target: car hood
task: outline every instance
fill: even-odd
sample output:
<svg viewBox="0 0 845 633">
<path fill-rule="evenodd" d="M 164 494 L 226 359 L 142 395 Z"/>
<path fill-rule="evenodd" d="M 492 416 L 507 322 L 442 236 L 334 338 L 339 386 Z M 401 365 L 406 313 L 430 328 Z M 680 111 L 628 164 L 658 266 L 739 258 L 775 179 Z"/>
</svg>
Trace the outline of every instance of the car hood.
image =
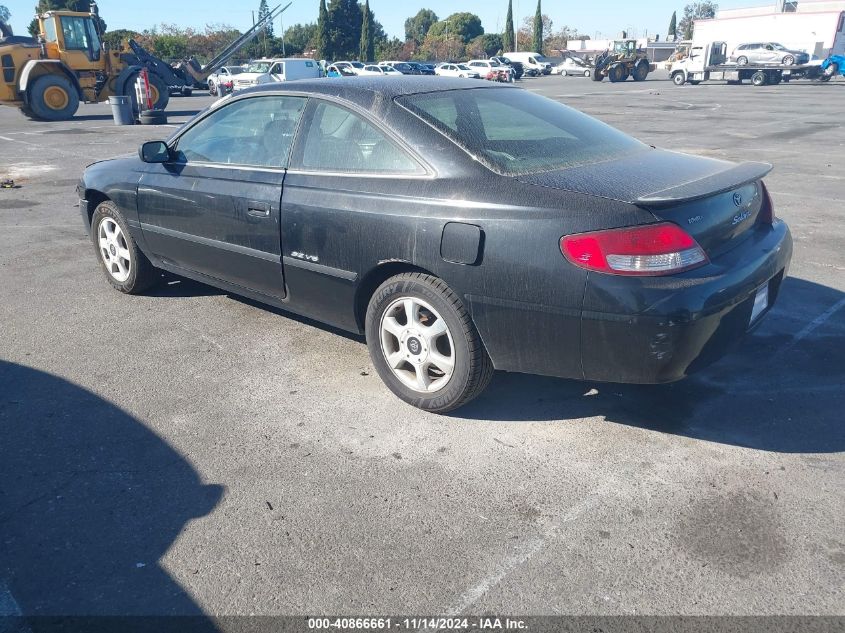
<svg viewBox="0 0 845 633">
<path fill-rule="evenodd" d="M 598 163 L 593 163 L 547 172 L 516 176 L 521 182 L 616 200 L 632 204 L 651 206 L 705 197 L 762 177 L 771 169 L 770 165 L 762 163 L 744 163 L 739 165 L 730 162 L 657 149 L 647 149 L 620 158 Z"/>
</svg>

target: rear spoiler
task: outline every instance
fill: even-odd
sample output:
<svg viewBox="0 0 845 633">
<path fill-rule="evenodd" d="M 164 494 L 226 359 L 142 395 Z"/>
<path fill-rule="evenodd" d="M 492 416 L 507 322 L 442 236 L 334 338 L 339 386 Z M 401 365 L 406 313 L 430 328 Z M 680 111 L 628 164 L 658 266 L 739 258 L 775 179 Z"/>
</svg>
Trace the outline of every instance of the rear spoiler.
<svg viewBox="0 0 845 633">
<path fill-rule="evenodd" d="M 658 207 L 673 205 L 684 202 L 688 202 L 725 192 L 764 177 L 773 169 L 771 164 L 759 162 L 745 162 L 708 176 L 639 197 L 636 201 L 637 206 Z"/>
</svg>

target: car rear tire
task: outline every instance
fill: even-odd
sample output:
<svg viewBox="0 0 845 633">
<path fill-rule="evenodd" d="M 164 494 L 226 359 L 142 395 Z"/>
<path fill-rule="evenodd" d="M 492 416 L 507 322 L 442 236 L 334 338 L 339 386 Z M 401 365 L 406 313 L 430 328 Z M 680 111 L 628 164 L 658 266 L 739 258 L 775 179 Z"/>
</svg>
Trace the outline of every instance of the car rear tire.
<svg viewBox="0 0 845 633">
<path fill-rule="evenodd" d="M 476 397 L 485 389 L 493 375 L 493 366 L 469 314 L 459 297 L 441 279 L 422 273 L 404 273 L 388 279 L 375 292 L 368 305 L 365 328 L 370 356 L 379 375 L 388 388 L 401 399 L 417 408 L 436 413 L 445 413 L 464 405 Z"/>
<path fill-rule="evenodd" d="M 76 89 L 67 77 L 52 74 L 48 74 L 37 78 L 33 83 L 28 95 L 29 107 L 35 118 L 46 121 L 64 121 L 72 118 L 79 108 L 80 98 Z"/>
<path fill-rule="evenodd" d="M 741 56 L 737 58 L 737 65 L 740 66 L 744 66 L 748 65 L 749 61 L 747 57 L 745 56 Z"/>
<path fill-rule="evenodd" d="M 139 294 L 154 285 L 160 278 L 160 273 L 140 250 L 132 237 L 126 222 L 116 205 L 110 201 L 103 201 L 95 210 L 92 219 L 92 241 L 99 260 L 108 281 L 118 291 L 128 294 Z"/>
</svg>

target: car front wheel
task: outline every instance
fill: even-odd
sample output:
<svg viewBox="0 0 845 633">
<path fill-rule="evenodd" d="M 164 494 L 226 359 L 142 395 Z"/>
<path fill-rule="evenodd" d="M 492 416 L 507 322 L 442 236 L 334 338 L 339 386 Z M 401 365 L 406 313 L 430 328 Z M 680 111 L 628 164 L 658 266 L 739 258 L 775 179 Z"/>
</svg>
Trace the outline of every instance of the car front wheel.
<svg viewBox="0 0 845 633">
<path fill-rule="evenodd" d="M 158 271 L 138 248 L 128 229 L 127 224 L 114 202 L 106 201 L 97 206 L 92 218 L 92 238 L 95 249 L 108 281 L 115 289 L 128 294 L 138 294 L 155 284 L 159 277 Z"/>
<path fill-rule="evenodd" d="M 421 409 L 437 413 L 445 413 L 464 405 L 482 392 L 492 377 L 493 367 L 470 316 L 460 299 L 441 279 L 421 273 L 405 273 L 388 279 L 376 291 L 370 301 L 366 317 L 366 336 L 371 359 L 382 380 L 399 398 Z"/>
</svg>

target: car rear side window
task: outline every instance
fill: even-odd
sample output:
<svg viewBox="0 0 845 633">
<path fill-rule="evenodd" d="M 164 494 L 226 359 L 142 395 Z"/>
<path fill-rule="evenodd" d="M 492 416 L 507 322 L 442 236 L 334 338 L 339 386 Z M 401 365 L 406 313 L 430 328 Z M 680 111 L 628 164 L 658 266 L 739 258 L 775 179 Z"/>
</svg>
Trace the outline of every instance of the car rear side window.
<svg viewBox="0 0 845 633">
<path fill-rule="evenodd" d="M 368 173 L 416 173 L 422 171 L 417 162 L 374 126 L 347 109 L 327 102 L 320 102 L 315 108 L 306 132 L 301 162 L 304 169 L 314 171 Z"/>
<path fill-rule="evenodd" d="M 179 162 L 192 163 L 209 163 L 274 168 L 282 168 L 287 166 L 296 127 L 307 100 L 303 97 L 283 96 L 260 96 L 234 101 L 212 113 L 187 131 L 178 139 L 176 149 Z"/>
<path fill-rule="evenodd" d="M 553 170 L 628 156 L 646 150 L 647 146 L 615 129 L 571 108 L 521 89 L 509 88 L 477 88 L 416 94 L 398 98 L 397 102 L 421 118 L 497 173 L 515 175 Z"/>
</svg>

